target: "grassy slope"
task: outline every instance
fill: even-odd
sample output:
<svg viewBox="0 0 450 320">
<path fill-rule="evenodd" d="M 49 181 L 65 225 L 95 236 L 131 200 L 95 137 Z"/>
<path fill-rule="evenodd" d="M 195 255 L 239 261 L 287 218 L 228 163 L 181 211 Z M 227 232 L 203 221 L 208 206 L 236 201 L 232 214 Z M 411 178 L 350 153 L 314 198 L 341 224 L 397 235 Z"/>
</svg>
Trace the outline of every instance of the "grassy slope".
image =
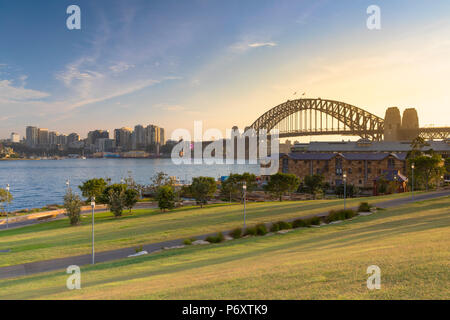
<svg viewBox="0 0 450 320">
<path fill-rule="evenodd" d="M 143 210 L 135 210 L 132 215 L 116 219 L 109 213 L 96 214 L 95 235 L 97 252 L 161 241 L 188 237 L 213 232 L 231 229 L 242 225 L 243 219 L 243 206 L 238 204 L 226 205 L 214 205 L 207 208 L 189 207 L 178 209 L 171 212 L 161 213 L 157 209 Z M 0 267 L 3 266 L 90 253 L 91 243 L 91 219 L 89 215 L 83 217 L 81 226 L 72 227 L 68 225 L 68 220 L 64 219 L 16 229 L 0 231 L 0 249 L 11 249 L 10 253 L 0 253 Z M 342 200 L 319 200 L 315 201 L 252 203 L 247 205 L 247 224 L 253 224 L 303 216 L 326 211 L 330 209 L 342 207 Z M 367 198 L 365 201 L 373 202 L 408 196 L 406 193 L 387 196 Z M 357 205 L 362 199 L 350 199 L 348 205 Z"/>
<path fill-rule="evenodd" d="M 342 224 L 315 228 L 298 229 L 287 234 L 236 240 L 217 245 L 195 246 L 129 259 L 82 268 L 82 290 L 68 291 L 65 286 L 67 275 L 63 271 L 0 281 L 0 299 L 29 298 L 86 299 L 122 299 L 126 298 L 151 299 L 315 299 L 419 299 L 424 298 L 449 299 L 450 223 L 449 207 L 450 197 L 407 205 L 379 212 L 371 216 L 357 218 Z M 366 286 L 366 267 L 374 264 L 381 268 L 381 290 L 369 291 Z"/>
</svg>

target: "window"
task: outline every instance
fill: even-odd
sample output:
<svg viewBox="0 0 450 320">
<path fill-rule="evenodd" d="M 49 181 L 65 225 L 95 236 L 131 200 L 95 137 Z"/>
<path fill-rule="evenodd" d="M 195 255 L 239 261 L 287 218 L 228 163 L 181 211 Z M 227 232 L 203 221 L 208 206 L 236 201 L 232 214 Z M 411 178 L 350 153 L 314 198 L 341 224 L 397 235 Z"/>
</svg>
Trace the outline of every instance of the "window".
<svg viewBox="0 0 450 320">
<path fill-rule="evenodd" d="M 349 168 L 348 171 L 349 174 L 353 173 L 352 172 L 352 168 Z"/>
<path fill-rule="evenodd" d="M 388 167 L 389 169 L 393 169 L 395 166 L 395 160 L 393 158 L 389 158 L 388 161 Z"/>
<path fill-rule="evenodd" d="M 368 168 L 367 171 L 369 175 L 371 172 L 371 168 Z"/>
<path fill-rule="evenodd" d="M 362 184 L 362 180 L 359 180 L 359 184 Z"/>
<path fill-rule="evenodd" d="M 290 161 L 286 158 L 283 158 L 282 167 L 282 171 L 283 173 L 287 173 L 289 172 L 288 165 L 288 161 Z"/>
<path fill-rule="evenodd" d="M 358 169 L 359 174 L 360 173 L 362 173 L 362 168 L 360 166 Z"/>
</svg>

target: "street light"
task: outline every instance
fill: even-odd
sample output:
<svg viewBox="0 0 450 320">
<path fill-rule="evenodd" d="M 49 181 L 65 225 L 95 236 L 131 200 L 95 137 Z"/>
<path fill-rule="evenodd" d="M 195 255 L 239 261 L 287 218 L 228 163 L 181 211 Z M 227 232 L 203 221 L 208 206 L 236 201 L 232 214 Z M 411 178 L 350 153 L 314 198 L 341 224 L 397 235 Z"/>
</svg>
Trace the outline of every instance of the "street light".
<svg viewBox="0 0 450 320">
<path fill-rule="evenodd" d="M 347 176 L 346 172 L 343 173 L 344 189 L 344 211 L 346 208 L 346 180 Z"/>
<path fill-rule="evenodd" d="M 411 183 L 412 189 L 412 201 L 414 201 L 414 170 L 415 166 L 413 162 L 411 165 L 412 173 L 412 179 Z"/>
<path fill-rule="evenodd" d="M 67 178 L 66 183 L 67 189 L 71 188 L 70 187 L 70 180 L 68 179 Z"/>
<path fill-rule="evenodd" d="M 95 201 L 95 197 L 94 195 L 91 199 L 92 217 L 92 264 L 95 264 L 95 260 L 94 245 L 94 217 Z"/>
<path fill-rule="evenodd" d="M 244 180 L 243 186 L 242 189 L 243 187 L 244 203 L 244 228 L 246 228 L 246 192 L 247 188 L 246 183 Z"/>
<path fill-rule="evenodd" d="M 7 198 L 6 205 L 6 210 L 7 218 L 6 220 L 7 224 L 7 228 L 9 228 L 9 213 L 8 213 L 10 197 L 9 194 L 10 190 L 10 186 L 11 185 L 7 184 L 6 189 L 7 192 L 6 197 Z"/>
</svg>

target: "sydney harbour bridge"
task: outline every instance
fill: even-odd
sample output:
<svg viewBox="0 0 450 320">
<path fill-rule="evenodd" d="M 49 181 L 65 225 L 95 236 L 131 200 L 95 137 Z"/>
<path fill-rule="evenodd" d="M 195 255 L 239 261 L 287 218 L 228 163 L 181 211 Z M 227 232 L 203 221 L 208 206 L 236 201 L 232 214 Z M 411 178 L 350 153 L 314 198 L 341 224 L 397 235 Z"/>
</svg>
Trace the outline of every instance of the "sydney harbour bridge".
<svg viewBox="0 0 450 320">
<path fill-rule="evenodd" d="M 450 138 L 450 127 L 432 127 L 420 128 L 416 109 L 406 109 L 401 119 L 399 108 L 388 108 L 384 119 L 373 114 L 361 108 L 343 102 L 318 98 L 316 99 L 304 98 L 306 99 L 289 100 L 271 109 L 259 117 L 250 127 L 257 131 L 265 128 L 269 133 L 272 129 L 278 129 L 280 138 L 317 135 L 344 135 L 359 136 L 364 139 L 375 141 L 389 141 L 412 140 L 419 135 L 426 140 L 437 140 Z"/>
</svg>

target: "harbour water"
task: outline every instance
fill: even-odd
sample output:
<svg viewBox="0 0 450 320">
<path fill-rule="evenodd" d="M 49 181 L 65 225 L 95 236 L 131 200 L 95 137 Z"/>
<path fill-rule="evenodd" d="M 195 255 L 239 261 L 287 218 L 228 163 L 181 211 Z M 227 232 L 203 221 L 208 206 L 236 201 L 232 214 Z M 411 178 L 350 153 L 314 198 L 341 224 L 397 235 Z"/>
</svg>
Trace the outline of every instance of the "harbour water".
<svg viewBox="0 0 450 320">
<path fill-rule="evenodd" d="M 0 161 L 0 187 L 4 189 L 8 183 L 15 201 L 9 207 L 9 211 L 42 207 L 49 204 L 61 204 L 66 190 L 66 182 L 69 178 L 73 190 L 79 192 L 78 186 L 84 181 L 93 178 L 111 178 L 112 182 L 119 182 L 130 175 L 140 184 L 149 184 L 152 176 L 156 173 L 162 171 L 181 180 L 189 181 L 195 176 L 208 176 L 216 179 L 231 173 L 238 173 L 249 172 L 259 175 L 260 169 L 259 165 L 252 164 L 216 165 L 176 165 L 169 159 L 67 159 L 65 160 L 41 160 L 19 161 Z"/>
</svg>

